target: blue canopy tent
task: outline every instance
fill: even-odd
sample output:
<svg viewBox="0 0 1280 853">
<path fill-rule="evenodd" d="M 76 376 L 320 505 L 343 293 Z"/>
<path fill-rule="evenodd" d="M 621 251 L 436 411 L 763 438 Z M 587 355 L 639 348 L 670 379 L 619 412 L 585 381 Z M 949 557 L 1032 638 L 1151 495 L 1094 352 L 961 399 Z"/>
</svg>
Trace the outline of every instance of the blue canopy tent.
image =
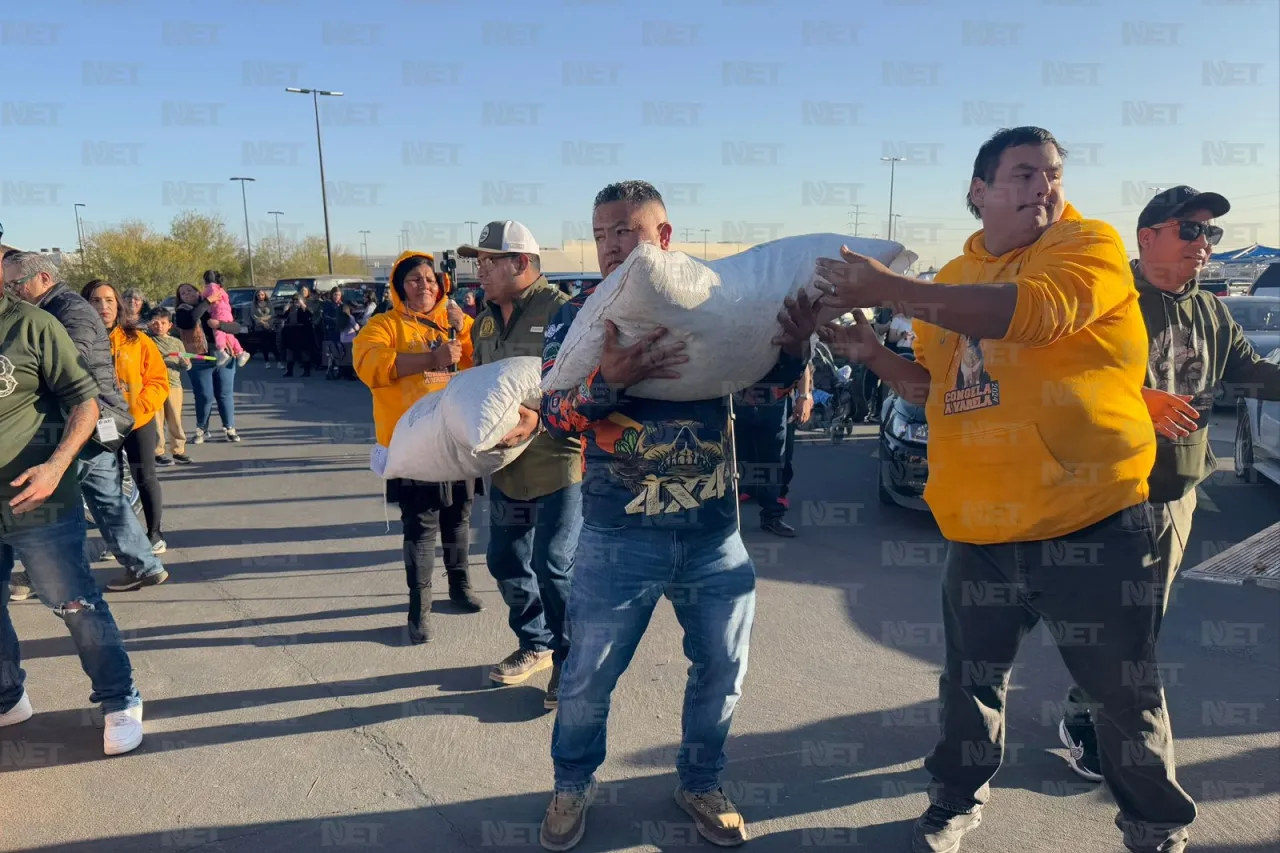
<svg viewBox="0 0 1280 853">
<path fill-rule="evenodd" d="M 1236 249 L 1212 254 L 1209 260 L 1224 263 L 1269 263 L 1280 259 L 1280 248 L 1269 247 L 1257 244 L 1243 249 Z"/>
</svg>

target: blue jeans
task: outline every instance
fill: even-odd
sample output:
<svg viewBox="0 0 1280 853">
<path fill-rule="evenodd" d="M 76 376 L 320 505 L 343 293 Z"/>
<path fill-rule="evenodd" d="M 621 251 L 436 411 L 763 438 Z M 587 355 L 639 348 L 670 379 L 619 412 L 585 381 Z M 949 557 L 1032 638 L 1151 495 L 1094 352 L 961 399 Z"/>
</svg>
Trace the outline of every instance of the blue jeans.
<svg viewBox="0 0 1280 853">
<path fill-rule="evenodd" d="M 582 519 L 582 490 L 579 482 L 532 501 L 518 501 L 507 496 L 494 486 L 490 486 L 490 535 L 487 551 L 487 564 L 509 609 L 509 624 L 518 639 L 520 648 L 537 651 L 552 650 L 555 664 L 564 662 L 568 647 L 564 637 L 564 618 Z"/>
<path fill-rule="evenodd" d="M 582 792 L 606 756 L 606 726 L 612 691 L 631 661 L 660 596 L 669 598 L 684 632 L 683 650 L 691 663 L 685 694 L 677 769 L 682 787 L 695 794 L 717 790 L 725 761 L 724 747 L 747 668 L 749 640 L 755 605 L 755 570 L 737 530 L 677 530 L 634 527 L 602 529 L 585 524 L 579 540 L 567 618 L 570 651 L 562 675 L 551 749 L 557 791 Z"/>
<path fill-rule="evenodd" d="M 124 497 L 124 487 L 119 456 L 104 450 L 86 450 L 79 460 L 76 478 L 102 540 L 129 573 L 140 578 L 160 574 L 164 566 L 151 550 L 151 541 L 129 502 Z"/>
<path fill-rule="evenodd" d="M 193 360 L 188 375 L 193 393 L 197 428 L 208 432 L 213 406 L 216 400 L 219 416 L 225 429 L 235 429 L 233 389 L 237 366 L 233 359 L 220 368 L 213 363 Z"/>
<path fill-rule="evenodd" d="M 123 493 L 121 462 L 116 455 L 101 449 L 87 449 L 78 462 L 77 479 L 99 532 L 108 548 L 128 571 L 137 577 L 156 575 L 164 570 L 161 561 L 152 552 L 147 533 Z"/>
<path fill-rule="evenodd" d="M 54 523 L 21 525 L 4 534 L 0 546 L 0 714 L 14 708 L 24 692 L 25 674 L 21 667 L 19 643 L 9 613 L 9 581 L 14 563 L 14 552 L 22 560 L 32 586 L 41 601 L 64 621 L 76 646 L 82 667 L 92 682 L 91 703 L 101 703 L 104 713 L 112 713 L 142 703 L 134 684 L 131 665 L 113 617 L 92 576 L 85 554 L 86 524 L 78 508 Z M 79 603 L 79 610 L 64 609 L 70 603 Z"/>
</svg>

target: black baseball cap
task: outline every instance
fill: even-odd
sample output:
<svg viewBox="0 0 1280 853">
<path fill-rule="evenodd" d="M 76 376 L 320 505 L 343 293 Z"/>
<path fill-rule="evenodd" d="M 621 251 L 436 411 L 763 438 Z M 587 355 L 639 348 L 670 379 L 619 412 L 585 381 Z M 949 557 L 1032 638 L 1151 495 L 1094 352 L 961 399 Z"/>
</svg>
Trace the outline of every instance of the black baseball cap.
<svg viewBox="0 0 1280 853">
<path fill-rule="evenodd" d="M 1175 218 L 1189 211 L 1198 210 L 1207 210 L 1215 218 L 1225 215 L 1230 209 L 1230 203 L 1223 195 L 1210 192 L 1201 192 L 1184 184 L 1159 192 L 1151 198 L 1138 217 L 1138 229 L 1147 228 Z"/>
</svg>

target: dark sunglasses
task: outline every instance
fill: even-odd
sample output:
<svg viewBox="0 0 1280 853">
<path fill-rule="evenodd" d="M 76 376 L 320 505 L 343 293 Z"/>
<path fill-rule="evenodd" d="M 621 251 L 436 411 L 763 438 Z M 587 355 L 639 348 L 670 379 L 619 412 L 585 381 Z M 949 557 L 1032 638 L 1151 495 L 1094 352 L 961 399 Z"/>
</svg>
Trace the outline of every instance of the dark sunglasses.
<svg viewBox="0 0 1280 853">
<path fill-rule="evenodd" d="M 1188 220 L 1180 220 L 1176 222 L 1162 223 L 1151 227 L 1155 230 L 1174 225 L 1178 226 L 1178 238 L 1184 241 L 1192 242 L 1204 235 L 1209 245 L 1217 245 L 1223 236 L 1225 231 L 1222 227 L 1203 222 Z"/>
</svg>

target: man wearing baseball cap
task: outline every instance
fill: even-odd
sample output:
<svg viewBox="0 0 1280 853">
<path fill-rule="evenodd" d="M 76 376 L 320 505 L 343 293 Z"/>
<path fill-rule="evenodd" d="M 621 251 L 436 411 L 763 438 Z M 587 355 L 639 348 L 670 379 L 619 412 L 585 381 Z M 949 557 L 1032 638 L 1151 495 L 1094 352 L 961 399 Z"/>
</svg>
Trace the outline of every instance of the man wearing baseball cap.
<svg viewBox="0 0 1280 853">
<path fill-rule="evenodd" d="M 1148 368 L 1143 395 L 1157 432 L 1157 458 L 1148 480 L 1163 578 L 1156 630 L 1169 602 L 1169 592 L 1189 539 L 1198 485 L 1217 469 L 1209 441 L 1208 424 L 1203 415 L 1211 411 L 1217 385 L 1222 382 L 1229 401 L 1244 396 L 1280 401 L 1280 365 L 1261 359 L 1220 299 L 1198 288 L 1198 278 L 1224 231 L 1212 221 L 1230 211 L 1230 204 L 1224 196 L 1179 185 L 1156 194 L 1139 215 L 1137 233 L 1140 256 L 1131 265 L 1148 336 Z M 1072 769 L 1087 780 L 1103 781 L 1093 723 L 1093 700 L 1077 685 L 1068 692 L 1065 714 L 1059 729 Z"/>
<path fill-rule="evenodd" d="M 490 535 L 486 561 L 509 609 L 509 624 L 518 639 L 518 648 L 490 670 L 490 680 L 501 685 L 521 684 L 541 669 L 553 669 L 543 707 L 555 709 L 561 668 L 569 649 L 564 632 L 565 610 L 582 518 L 582 479 L 581 440 L 576 437 L 555 437 L 541 430 L 538 412 L 522 407 L 520 425 L 507 442 L 513 446 L 531 438 L 528 448 L 511 464 L 492 475 L 490 496 Z M 530 230 L 518 221 L 492 221 L 482 228 L 478 244 L 459 246 L 458 256 L 475 259 L 486 302 L 471 329 L 476 367 L 515 357 L 542 357 L 545 328 L 569 297 L 550 285 L 541 272 L 540 249 Z"/>
</svg>

